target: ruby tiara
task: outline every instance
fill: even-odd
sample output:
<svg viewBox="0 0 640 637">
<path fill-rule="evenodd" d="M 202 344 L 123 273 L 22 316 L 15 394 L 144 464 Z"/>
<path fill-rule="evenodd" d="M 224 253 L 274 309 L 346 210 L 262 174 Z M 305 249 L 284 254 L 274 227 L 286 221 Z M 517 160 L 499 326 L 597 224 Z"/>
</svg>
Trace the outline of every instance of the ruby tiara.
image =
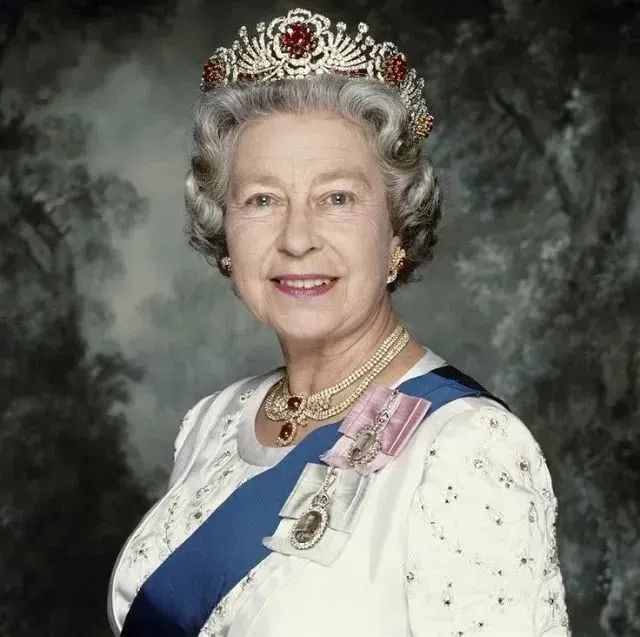
<svg viewBox="0 0 640 637">
<path fill-rule="evenodd" d="M 330 30 L 331 22 L 327 17 L 297 7 L 289 11 L 286 16 L 276 18 L 267 25 L 263 22 L 256 24 L 256 36 L 249 37 L 246 25 L 238 30 L 239 39 L 234 41 L 231 48 L 218 47 L 204 64 L 200 88 L 204 92 L 229 83 L 256 83 L 288 78 L 301 79 L 313 74 L 338 74 L 356 78 L 365 77 L 376 79 L 394 88 L 408 110 L 412 137 L 416 140 L 428 137 L 433 127 L 434 119 L 429 112 L 423 95 L 424 79 L 417 77 L 414 68 L 409 69 L 405 57 L 392 42 L 377 43 L 368 33 L 369 27 L 360 21 L 356 36 L 347 35 L 345 22 L 337 22 L 334 32 Z"/>
</svg>

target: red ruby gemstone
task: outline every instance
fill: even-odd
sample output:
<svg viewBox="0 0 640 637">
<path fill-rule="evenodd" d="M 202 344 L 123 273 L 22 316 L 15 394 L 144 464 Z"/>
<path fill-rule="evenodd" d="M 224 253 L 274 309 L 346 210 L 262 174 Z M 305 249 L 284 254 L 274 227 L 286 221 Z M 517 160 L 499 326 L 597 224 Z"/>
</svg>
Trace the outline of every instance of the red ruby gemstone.
<svg viewBox="0 0 640 637">
<path fill-rule="evenodd" d="M 315 48 L 317 44 L 317 40 L 312 30 L 306 23 L 296 22 L 286 26 L 284 33 L 280 35 L 280 45 L 283 50 L 288 52 L 294 57 L 299 58 Z"/>
<path fill-rule="evenodd" d="M 287 403 L 288 409 L 295 411 L 299 408 L 302 402 L 301 398 L 297 396 L 292 396 L 288 399 Z"/>
<path fill-rule="evenodd" d="M 222 82 L 226 77 L 226 66 L 223 60 L 216 58 L 207 60 L 203 69 L 202 80 L 206 83 L 212 83 L 214 84 Z"/>
<path fill-rule="evenodd" d="M 403 81 L 407 74 L 407 65 L 406 61 L 402 55 L 398 54 L 385 60 L 384 67 L 384 73 L 386 78 L 390 81 L 396 84 L 400 84 Z"/>
<path fill-rule="evenodd" d="M 293 423 L 287 421 L 281 428 L 280 433 L 280 437 L 284 442 L 289 442 L 292 437 L 293 431 Z"/>
</svg>

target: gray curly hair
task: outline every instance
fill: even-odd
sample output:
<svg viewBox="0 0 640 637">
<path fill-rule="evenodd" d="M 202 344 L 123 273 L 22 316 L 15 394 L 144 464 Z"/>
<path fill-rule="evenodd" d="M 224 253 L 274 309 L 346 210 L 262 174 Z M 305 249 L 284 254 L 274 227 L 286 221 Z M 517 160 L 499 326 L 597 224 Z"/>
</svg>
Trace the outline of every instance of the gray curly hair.
<svg viewBox="0 0 640 637">
<path fill-rule="evenodd" d="M 286 79 L 254 84 L 229 84 L 201 94 L 194 107 L 194 147 L 185 186 L 186 220 L 184 230 L 190 246 L 203 255 L 210 265 L 216 264 L 223 274 L 228 275 L 219 261 L 228 253 L 223 224 L 232 154 L 244 124 L 253 119 L 275 113 L 298 113 L 317 110 L 330 110 L 360 125 L 377 156 L 384 179 L 391 225 L 406 252 L 405 263 L 394 282 L 387 287 L 390 293 L 402 284 L 418 279 L 414 272 L 417 267 L 430 261 L 437 241 L 436 229 L 441 216 L 441 190 L 431 162 L 423 153 L 420 144 L 411 139 L 407 112 L 396 91 L 376 80 L 326 74 L 309 76 L 304 79 Z"/>
</svg>

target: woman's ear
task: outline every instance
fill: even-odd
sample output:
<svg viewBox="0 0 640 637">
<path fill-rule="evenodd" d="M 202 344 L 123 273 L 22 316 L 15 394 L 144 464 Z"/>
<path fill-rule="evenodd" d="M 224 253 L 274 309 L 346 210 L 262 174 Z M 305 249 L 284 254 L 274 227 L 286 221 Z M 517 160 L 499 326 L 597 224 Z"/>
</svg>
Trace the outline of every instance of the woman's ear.
<svg viewBox="0 0 640 637">
<path fill-rule="evenodd" d="M 393 255 L 397 248 L 401 246 L 401 240 L 399 236 L 395 235 L 394 235 L 391 242 L 388 256 L 390 260 L 392 256 Z"/>
</svg>

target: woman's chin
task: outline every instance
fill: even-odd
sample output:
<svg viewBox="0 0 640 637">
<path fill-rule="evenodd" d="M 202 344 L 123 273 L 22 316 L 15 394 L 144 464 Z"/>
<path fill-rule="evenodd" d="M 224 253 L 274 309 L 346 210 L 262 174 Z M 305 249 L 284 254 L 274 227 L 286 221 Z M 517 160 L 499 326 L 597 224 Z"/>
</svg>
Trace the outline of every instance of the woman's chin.
<svg viewBox="0 0 640 637">
<path fill-rule="evenodd" d="M 326 316 L 327 321 L 322 321 L 316 312 L 313 317 L 306 316 L 294 317 L 287 317 L 287 320 L 283 320 L 274 325 L 279 337 L 288 340 L 308 341 L 311 342 L 332 338 L 336 330 L 339 326 L 339 323 L 334 316 Z"/>
</svg>

